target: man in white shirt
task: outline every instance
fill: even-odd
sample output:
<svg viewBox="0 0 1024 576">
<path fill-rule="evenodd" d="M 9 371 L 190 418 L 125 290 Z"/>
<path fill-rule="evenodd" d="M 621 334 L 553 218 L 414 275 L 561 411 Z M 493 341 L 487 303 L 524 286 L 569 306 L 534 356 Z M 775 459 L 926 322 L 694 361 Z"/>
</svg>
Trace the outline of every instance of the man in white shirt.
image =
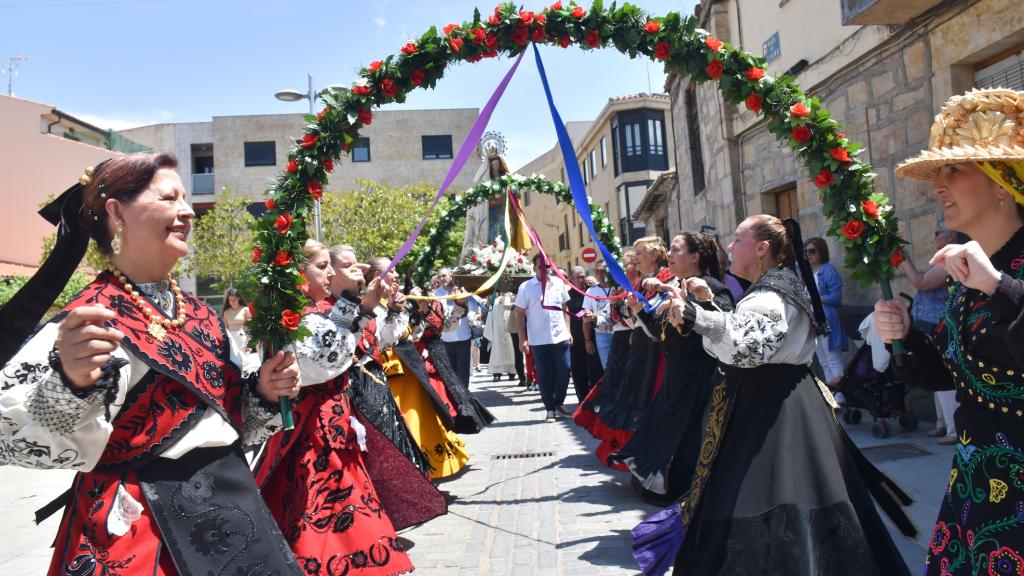
<svg viewBox="0 0 1024 576">
<path fill-rule="evenodd" d="M 568 290 L 561 280 L 553 276 L 546 278 L 546 290 L 542 295 L 541 284 L 541 257 L 538 253 L 533 259 L 535 277 L 520 285 L 514 304 L 520 311 L 516 319 L 522 352 L 527 355 L 532 351 L 537 380 L 543 402 L 547 412 L 546 419 L 553 420 L 556 416 L 556 411 L 567 414 L 563 404 L 567 391 L 570 369 L 569 349 L 571 338 L 568 328 L 569 318 L 565 306 L 569 299 Z"/>
<path fill-rule="evenodd" d="M 479 316 L 479 307 L 474 299 L 458 299 L 456 300 L 442 300 L 446 310 L 446 314 L 451 320 L 444 328 L 441 337 L 450 361 L 459 379 L 468 387 L 470 378 L 472 333 L 471 322 Z M 454 284 L 452 274 L 447 268 L 443 268 L 438 272 L 439 286 L 433 290 L 436 296 L 443 296 L 464 291 Z M 462 310 L 453 310 L 458 307 Z"/>
</svg>

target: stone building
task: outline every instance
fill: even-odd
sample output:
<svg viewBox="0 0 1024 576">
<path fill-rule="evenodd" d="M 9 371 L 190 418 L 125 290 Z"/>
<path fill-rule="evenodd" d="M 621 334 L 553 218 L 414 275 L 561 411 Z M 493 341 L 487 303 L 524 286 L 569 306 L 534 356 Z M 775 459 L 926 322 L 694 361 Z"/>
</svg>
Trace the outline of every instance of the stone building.
<svg viewBox="0 0 1024 576">
<path fill-rule="evenodd" d="M 667 94 L 639 94 L 610 98 L 595 120 L 588 122 L 568 122 L 566 126 L 570 134 L 587 191 L 593 202 L 602 207 L 612 222 L 623 246 L 649 233 L 661 233 L 670 227 L 661 211 L 648 225 L 633 216 L 643 201 L 648 189 L 661 175 L 675 167 L 673 134 Z M 524 209 L 531 224 L 537 229 L 546 250 L 560 266 L 581 265 L 581 250 L 595 246 L 573 206 L 539 194 L 528 194 L 524 199 Z M 540 174 L 552 179 L 567 182 L 561 149 L 555 146 L 517 171 L 522 175 Z"/>
<path fill-rule="evenodd" d="M 903 236 L 912 243 L 907 252 L 923 267 L 933 252 L 932 236 L 940 211 L 929 195 L 929 186 L 894 177 L 893 167 L 926 146 L 932 117 L 949 97 L 974 87 L 1003 86 L 1024 90 L 1024 4 L 1018 0 L 787 0 L 767 2 L 756 0 L 703 0 L 696 9 L 699 26 L 722 39 L 768 58 L 768 75 L 793 74 L 804 91 L 819 98 L 851 140 L 865 145 L 860 155 L 877 171 L 876 188 L 890 196 L 900 217 Z M 752 214 L 767 213 L 800 219 L 805 236 L 824 236 L 828 225 L 821 213 L 816 189 L 788 146 L 767 132 L 766 120 L 741 108 L 724 103 L 714 83 L 696 85 L 672 73 L 665 82 L 671 101 L 678 171 L 676 189 L 656 191 L 667 207 L 644 205 L 646 215 L 660 209 L 669 216 L 678 213 L 679 225 L 670 228 L 688 230 L 715 229 L 728 242 L 738 221 Z M 846 282 L 846 304 L 867 304 L 878 296 L 877 287 Z M 833 263 L 841 266 L 843 258 L 837 241 L 829 239 Z M 895 287 L 913 294 L 913 288 L 901 277 Z"/>
</svg>

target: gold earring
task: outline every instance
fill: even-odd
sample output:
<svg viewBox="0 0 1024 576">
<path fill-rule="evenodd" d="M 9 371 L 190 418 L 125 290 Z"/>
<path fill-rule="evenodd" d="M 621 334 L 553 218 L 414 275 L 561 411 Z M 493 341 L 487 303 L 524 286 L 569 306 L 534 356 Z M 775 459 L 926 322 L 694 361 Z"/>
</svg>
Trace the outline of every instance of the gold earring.
<svg viewBox="0 0 1024 576">
<path fill-rule="evenodd" d="M 111 241 L 110 245 L 112 253 L 116 256 L 120 254 L 123 247 L 123 225 L 118 224 L 114 235 Z"/>
</svg>

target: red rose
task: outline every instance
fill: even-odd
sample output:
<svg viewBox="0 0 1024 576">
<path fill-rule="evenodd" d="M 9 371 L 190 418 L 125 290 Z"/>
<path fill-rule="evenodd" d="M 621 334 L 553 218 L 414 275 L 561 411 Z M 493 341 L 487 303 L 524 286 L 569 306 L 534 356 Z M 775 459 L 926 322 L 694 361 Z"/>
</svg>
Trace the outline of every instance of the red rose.
<svg viewBox="0 0 1024 576">
<path fill-rule="evenodd" d="M 307 190 L 314 200 L 321 200 L 323 193 L 323 188 L 321 184 L 317 182 L 310 182 L 306 185 Z"/>
<path fill-rule="evenodd" d="M 368 85 L 355 85 L 352 89 L 352 93 L 358 96 L 366 96 L 371 94 L 372 90 Z"/>
<path fill-rule="evenodd" d="M 382 61 L 374 61 L 370 63 L 369 68 L 370 72 L 373 73 L 377 72 L 382 66 Z"/>
<path fill-rule="evenodd" d="M 274 260 L 274 264 L 284 267 L 289 265 L 292 263 L 292 259 L 291 255 L 286 252 L 282 250 L 277 253 Z"/>
<path fill-rule="evenodd" d="M 722 63 L 717 58 L 713 58 L 705 69 L 707 73 L 712 80 L 718 80 L 724 72 L 724 67 Z"/>
<path fill-rule="evenodd" d="M 300 325 L 302 317 L 302 315 L 287 309 L 282 312 L 281 325 L 285 328 L 292 331 L 297 330 Z"/>
<path fill-rule="evenodd" d="M 600 33 L 595 30 L 588 30 L 585 35 L 585 42 L 592 48 L 596 48 L 601 44 L 601 40 Z"/>
<path fill-rule="evenodd" d="M 720 39 L 713 37 L 708 37 L 705 41 L 706 46 L 712 51 L 717 52 L 723 47 L 724 43 Z"/>
<path fill-rule="evenodd" d="M 523 10 L 518 13 L 520 21 L 519 24 L 521 26 L 528 26 L 533 23 L 534 18 L 534 14 L 530 11 Z"/>
<path fill-rule="evenodd" d="M 443 32 L 445 36 L 450 36 L 452 31 L 460 29 L 460 27 L 458 24 L 450 23 L 443 28 Z"/>
<path fill-rule="evenodd" d="M 322 122 L 324 117 L 329 113 L 330 109 L 329 107 L 326 107 L 317 114 L 317 120 L 318 122 Z"/>
<path fill-rule="evenodd" d="M 415 43 L 410 41 L 406 45 L 401 48 L 401 52 L 404 54 L 409 55 L 416 53 L 417 49 Z"/>
<path fill-rule="evenodd" d="M 365 125 L 370 125 L 372 122 L 372 113 L 370 109 L 366 108 L 358 108 L 358 118 L 360 122 Z"/>
<path fill-rule="evenodd" d="M 543 41 L 546 37 L 546 33 L 544 28 L 540 27 L 534 29 L 532 35 L 532 40 L 535 42 L 539 42 Z"/>
<path fill-rule="evenodd" d="M 572 16 L 578 19 L 582 19 L 585 15 L 585 11 L 582 7 L 576 6 L 572 12 Z"/>
<path fill-rule="evenodd" d="M 259 264 L 262 258 L 262 253 L 263 255 L 262 249 L 258 247 L 254 247 L 252 250 L 252 262 L 255 264 Z"/>
<path fill-rule="evenodd" d="M 491 50 L 495 50 L 498 46 L 499 42 L 497 36 L 492 33 L 487 33 L 483 40 L 483 44 L 487 49 Z"/>
<path fill-rule="evenodd" d="M 841 232 L 848 238 L 852 240 L 858 238 L 865 228 L 865 224 L 857 220 L 852 220 L 841 227 Z"/>
<path fill-rule="evenodd" d="M 476 255 L 472 255 L 471 259 L 473 262 L 477 262 L 478 261 L 478 257 Z"/>
<path fill-rule="evenodd" d="M 303 294 L 308 296 L 309 285 L 308 280 L 305 276 L 304 273 L 300 273 L 299 278 L 295 285 Z"/>
<path fill-rule="evenodd" d="M 350 148 L 350 143 L 346 141 L 343 141 L 341 145 L 342 149 L 347 152 Z"/>
<path fill-rule="evenodd" d="M 511 33 L 510 38 L 512 41 L 521 46 L 525 46 L 529 39 L 529 33 L 527 29 L 523 28 L 518 28 Z"/>
<path fill-rule="evenodd" d="M 566 48 L 571 44 L 571 40 L 569 36 L 564 36 L 559 39 L 558 43 L 562 48 Z"/>
<path fill-rule="evenodd" d="M 481 28 L 473 28 L 470 33 L 471 35 L 471 41 L 478 44 L 484 41 L 486 37 L 486 32 Z"/>
<path fill-rule="evenodd" d="M 810 108 L 803 103 L 799 102 L 790 107 L 790 111 L 793 116 L 802 117 L 809 115 L 811 111 Z"/>
<path fill-rule="evenodd" d="M 398 88 L 394 81 L 389 78 L 385 78 L 380 84 L 380 88 L 384 95 L 389 97 L 393 96 L 398 92 Z"/>
<path fill-rule="evenodd" d="M 668 59 L 670 56 L 671 48 L 667 42 L 657 42 L 655 46 L 655 56 L 657 59 L 664 60 Z"/>
<path fill-rule="evenodd" d="M 538 14 L 535 14 L 534 19 L 535 23 L 539 26 L 543 26 L 546 25 L 546 16 L 542 13 Z"/>
<path fill-rule="evenodd" d="M 827 169 L 823 168 L 819 172 L 814 181 L 815 185 L 820 188 L 826 188 L 832 185 L 835 181 L 833 173 Z"/>
<path fill-rule="evenodd" d="M 325 171 L 329 173 L 332 172 L 334 168 L 333 159 L 329 157 L 324 159 L 323 164 Z"/>
<path fill-rule="evenodd" d="M 414 69 L 411 73 L 410 77 L 411 81 L 414 86 L 420 86 L 423 82 L 425 77 L 425 73 L 420 69 Z"/>
<path fill-rule="evenodd" d="M 318 139 L 318 135 L 309 133 L 303 135 L 300 143 L 301 147 L 309 149 L 315 146 Z"/>
<path fill-rule="evenodd" d="M 897 248 L 891 256 L 889 260 L 890 265 L 894 268 L 898 268 L 902 264 L 905 259 L 905 257 L 901 249 Z"/>
<path fill-rule="evenodd" d="M 879 215 L 879 208 L 872 200 L 868 199 L 862 203 L 862 209 L 865 214 L 866 215 L 876 219 Z"/>
<path fill-rule="evenodd" d="M 646 33 L 652 34 L 657 33 L 660 29 L 660 23 L 655 21 L 648 21 L 645 25 L 644 29 Z"/>
<path fill-rule="evenodd" d="M 485 54 L 481 53 L 474 56 L 467 58 L 467 60 L 466 61 L 470 63 L 474 63 L 479 61 L 483 59 L 484 55 Z"/>
<path fill-rule="evenodd" d="M 756 113 L 760 113 L 762 106 L 762 98 L 758 94 L 752 93 L 747 97 L 745 102 L 748 109 L 752 112 Z"/>
<path fill-rule="evenodd" d="M 811 131 L 808 127 L 801 125 L 794 127 L 791 133 L 792 138 L 798 143 L 802 143 L 806 142 L 811 139 L 812 135 Z"/>
<path fill-rule="evenodd" d="M 279 232 L 283 234 L 287 233 L 290 229 L 293 219 L 293 217 L 289 214 L 281 214 L 275 221 L 274 226 Z"/>
<path fill-rule="evenodd" d="M 485 58 L 493 58 L 497 57 L 498 54 L 496 50 L 493 50 L 486 52 L 481 55 Z"/>
<path fill-rule="evenodd" d="M 450 47 L 452 51 L 457 53 L 461 51 L 463 44 L 463 40 L 460 38 L 453 38 L 449 40 Z"/>
<path fill-rule="evenodd" d="M 522 257 L 519 257 L 518 259 L 518 263 L 520 264 L 524 263 L 524 261 Z"/>
<path fill-rule="evenodd" d="M 295 173 L 298 169 L 298 165 L 294 159 L 289 159 L 286 165 L 286 173 Z"/>
<path fill-rule="evenodd" d="M 752 81 L 756 81 L 764 77 L 766 71 L 762 68 L 756 67 L 751 67 L 746 73 L 746 77 Z"/>
<path fill-rule="evenodd" d="M 500 16 L 496 14 L 488 17 L 487 23 L 491 26 L 498 26 L 501 22 Z"/>
<path fill-rule="evenodd" d="M 256 312 L 254 303 L 255 302 L 251 301 L 247 304 L 250 314 L 250 316 L 255 316 Z"/>
<path fill-rule="evenodd" d="M 829 151 L 830 156 L 834 159 L 838 161 L 845 162 L 850 162 L 852 161 L 847 149 L 843 148 L 830 148 Z"/>
<path fill-rule="evenodd" d="M 277 201 L 273 198 L 268 198 L 265 202 L 265 206 L 268 210 L 272 210 L 276 208 L 277 206 Z"/>
<path fill-rule="evenodd" d="M 552 10 L 562 10 L 563 8 L 561 1 L 558 1 L 551 5 L 550 8 Z"/>
<path fill-rule="evenodd" d="M 844 133 L 839 133 L 836 135 L 837 139 L 845 139 L 846 137 Z"/>
</svg>

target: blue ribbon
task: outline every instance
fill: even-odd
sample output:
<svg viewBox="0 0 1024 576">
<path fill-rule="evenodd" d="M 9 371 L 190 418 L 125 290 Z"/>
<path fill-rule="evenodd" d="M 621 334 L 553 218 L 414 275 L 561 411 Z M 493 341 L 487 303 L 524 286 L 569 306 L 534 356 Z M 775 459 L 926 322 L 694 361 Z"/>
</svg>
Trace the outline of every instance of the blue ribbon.
<svg viewBox="0 0 1024 576">
<path fill-rule="evenodd" d="M 617 284 L 627 289 L 630 293 L 647 306 L 648 300 L 644 295 L 634 289 L 625 272 L 610 251 L 601 241 L 595 229 L 590 211 L 590 205 L 575 151 L 568 133 L 554 103 L 545 70 L 537 46 L 533 44 L 534 52 L 537 66 L 544 89 L 562 154 L 574 206 L 607 264 L 608 272 Z"/>
</svg>

